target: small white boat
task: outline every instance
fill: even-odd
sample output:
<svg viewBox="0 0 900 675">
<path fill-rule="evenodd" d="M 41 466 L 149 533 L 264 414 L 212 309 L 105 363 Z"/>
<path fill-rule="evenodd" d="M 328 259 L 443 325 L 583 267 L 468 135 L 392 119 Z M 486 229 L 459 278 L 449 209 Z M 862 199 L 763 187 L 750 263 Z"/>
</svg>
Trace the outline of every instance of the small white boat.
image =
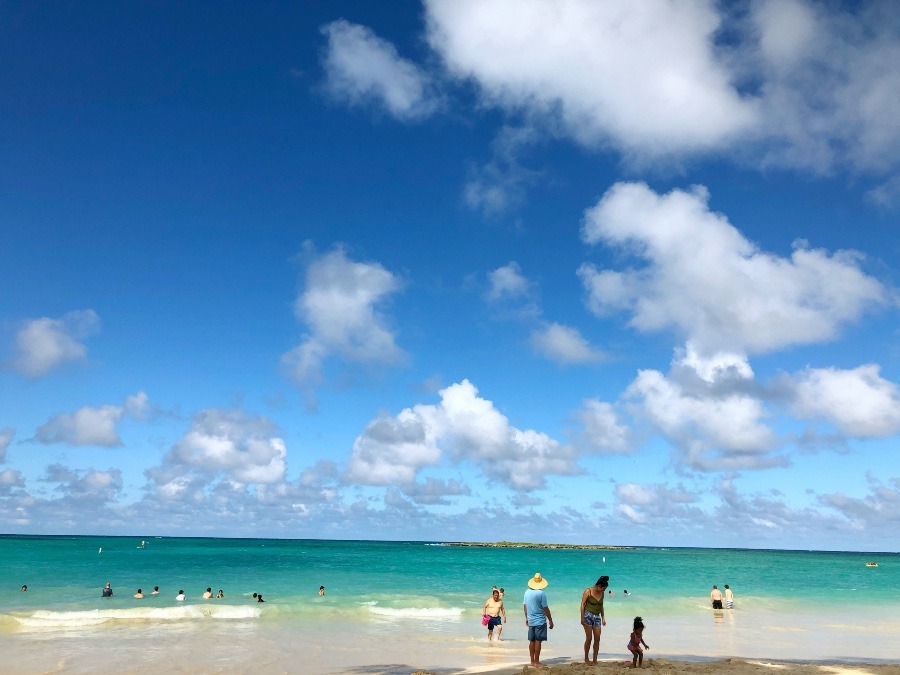
<svg viewBox="0 0 900 675">
<path fill-rule="evenodd" d="M 873 561 L 871 561 L 866 563 L 866 567 L 878 567 L 878 563 Z"/>
</svg>

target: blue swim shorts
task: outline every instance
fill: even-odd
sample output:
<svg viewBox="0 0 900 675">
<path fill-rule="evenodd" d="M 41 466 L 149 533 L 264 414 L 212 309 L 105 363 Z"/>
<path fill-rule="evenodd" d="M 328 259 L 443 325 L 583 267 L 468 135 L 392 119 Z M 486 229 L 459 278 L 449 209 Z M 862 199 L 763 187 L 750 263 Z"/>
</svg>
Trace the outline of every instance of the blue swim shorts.
<svg viewBox="0 0 900 675">
<path fill-rule="evenodd" d="M 602 619 L 601 615 L 585 611 L 583 616 L 587 625 L 594 627 L 602 627 Z"/>
<path fill-rule="evenodd" d="M 546 641 L 547 637 L 548 625 L 546 623 L 535 626 L 528 625 L 528 642 L 539 641 Z"/>
<path fill-rule="evenodd" d="M 497 626 L 501 625 L 502 621 L 501 615 L 496 617 L 490 617 L 489 622 L 487 625 L 488 630 L 491 631 Z"/>
</svg>

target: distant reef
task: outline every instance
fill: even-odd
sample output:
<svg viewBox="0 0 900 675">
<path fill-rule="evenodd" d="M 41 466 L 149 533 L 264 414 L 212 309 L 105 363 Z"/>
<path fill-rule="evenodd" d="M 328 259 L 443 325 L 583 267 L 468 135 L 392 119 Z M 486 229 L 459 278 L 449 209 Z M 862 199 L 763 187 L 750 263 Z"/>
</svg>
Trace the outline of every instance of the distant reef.
<svg viewBox="0 0 900 675">
<path fill-rule="evenodd" d="M 447 546 L 470 547 L 501 548 L 556 549 L 595 550 L 633 550 L 637 547 L 631 546 L 598 545 L 584 544 L 563 544 L 516 542 L 499 541 L 501 542 L 444 542 L 443 545 Z"/>
</svg>

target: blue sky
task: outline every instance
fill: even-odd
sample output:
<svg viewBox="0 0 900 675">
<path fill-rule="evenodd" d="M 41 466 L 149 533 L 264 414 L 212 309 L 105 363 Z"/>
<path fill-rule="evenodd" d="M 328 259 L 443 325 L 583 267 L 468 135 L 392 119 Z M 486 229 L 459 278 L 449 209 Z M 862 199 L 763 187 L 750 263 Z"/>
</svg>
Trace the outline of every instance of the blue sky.
<svg viewBox="0 0 900 675">
<path fill-rule="evenodd" d="M 900 550 L 900 411 L 897 271 L 900 266 L 900 21 L 891 2 L 611 3 L 486 0 L 479 2 L 269 4 L 92 3 L 88 6 L 5 3 L 0 9 L 0 233 L 0 368 L 0 529 L 5 532 L 551 541 L 641 545 Z"/>
</svg>

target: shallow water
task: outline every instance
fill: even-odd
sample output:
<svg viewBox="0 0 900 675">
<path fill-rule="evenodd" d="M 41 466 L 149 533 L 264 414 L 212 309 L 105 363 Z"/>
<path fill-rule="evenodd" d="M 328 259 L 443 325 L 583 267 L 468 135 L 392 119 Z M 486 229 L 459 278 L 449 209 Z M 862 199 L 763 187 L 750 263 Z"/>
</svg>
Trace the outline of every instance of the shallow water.
<svg viewBox="0 0 900 675">
<path fill-rule="evenodd" d="M 610 575 L 613 594 L 606 599 L 607 624 L 601 642 L 601 658 L 623 658 L 633 616 L 640 614 L 647 625 L 648 656 L 729 657 L 900 661 L 900 556 L 893 554 L 649 548 L 607 551 L 477 548 L 428 545 L 420 542 L 373 542 L 147 538 L 143 549 L 140 538 L 2 536 L 0 540 L 0 652 L 16 672 L 164 671 L 222 672 L 408 672 L 414 667 L 462 667 L 522 663 L 528 650 L 520 599 L 527 580 L 538 570 L 551 582 L 547 592 L 556 625 L 543 652 L 548 659 L 579 657 L 584 636 L 577 613 L 582 590 L 602 574 Z M 480 620 L 482 606 L 493 584 L 505 587 L 508 619 L 501 643 L 488 644 Z M 712 584 L 730 583 L 736 594 L 735 609 L 716 613 L 709 608 L 708 594 Z M 131 596 L 139 586 L 147 593 L 157 584 L 162 592 L 138 601 Z M 226 592 L 223 600 L 201 600 L 206 587 Z M 100 598 L 100 589 L 109 580 L 116 592 L 112 598 Z M 183 587 L 188 601 L 176 604 L 173 596 Z M 251 593 L 262 593 L 268 602 L 256 604 Z M 877 569 L 864 566 L 869 559 L 879 560 Z M 326 596 L 318 596 L 319 585 L 326 585 Z"/>
</svg>

